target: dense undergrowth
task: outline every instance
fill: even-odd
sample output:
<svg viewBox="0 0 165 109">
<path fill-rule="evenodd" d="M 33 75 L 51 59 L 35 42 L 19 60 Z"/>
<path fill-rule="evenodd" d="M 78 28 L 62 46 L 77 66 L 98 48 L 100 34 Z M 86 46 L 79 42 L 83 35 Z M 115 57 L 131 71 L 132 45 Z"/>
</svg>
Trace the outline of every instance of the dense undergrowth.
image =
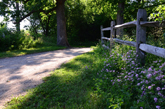
<svg viewBox="0 0 165 109">
<path fill-rule="evenodd" d="M 37 109 L 35 108 L 44 109 L 83 109 L 108 109 L 106 108 L 115 109 L 165 109 L 165 59 L 151 54 L 146 53 L 145 67 L 138 63 L 138 57 L 135 52 L 135 48 L 128 46 L 115 43 L 112 48 L 111 52 L 102 48 L 100 44 L 95 47 L 93 51 L 79 56 L 67 63 L 62 65 L 60 69 L 58 69 L 51 73 L 51 76 L 43 79 L 44 83 L 40 85 L 33 89 L 29 90 L 27 95 L 12 99 L 11 101 L 6 104 L 6 109 Z M 29 54 L 38 49 L 39 51 L 60 49 L 58 48 L 54 48 L 56 43 L 51 40 L 56 40 L 52 37 L 48 38 L 23 32 L 19 35 L 10 31 L 4 27 L 5 28 L 1 28 L 0 33 L 2 37 L 0 37 L 0 46 L 2 46 L 0 51 L 6 51 L 10 53 L 10 50 L 18 50 L 30 51 Z M 157 46 L 165 48 L 164 41 L 164 36 L 159 37 L 151 36 L 147 36 L 147 42 L 148 44 Z M 122 40 L 135 41 L 137 40 L 127 36 L 124 36 Z M 84 42 L 78 43 L 72 43 L 76 46 L 84 46 Z M 86 46 L 90 45 L 88 41 Z"/>
<path fill-rule="evenodd" d="M 113 49 L 111 54 L 110 56 L 106 54 L 105 53 L 104 57 L 107 57 L 105 62 L 104 60 L 104 66 L 101 71 L 97 73 L 97 77 L 96 81 L 97 85 L 96 84 L 99 93 L 103 93 L 107 96 L 106 101 L 109 106 L 107 105 L 110 108 L 116 108 L 129 109 L 127 108 L 134 109 L 156 109 L 154 108 L 160 109 L 164 109 L 165 107 L 165 59 L 151 55 L 152 54 L 147 54 L 146 62 L 145 66 L 141 66 L 137 61 L 138 59 L 134 49 L 130 47 L 123 45 L 121 49 L 118 44 L 114 46 L 118 49 Z M 126 50 L 121 50 L 124 48 L 129 48 L 130 50 L 126 52 Z M 154 58 L 149 58 L 152 57 Z"/>
<path fill-rule="evenodd" d="M 57 42 L 57 40 L 55 36 L 47 36 L 47 37 L 41 34 L 37 34 L 33 32 L 27 31 L 22 31 L 19 33 L 18 33 L 14 30 L 7 28 L 5 25 L 0 27 L 0 58 L 9 57 L 17 56 L 34 53 L 40 52 L 51 51 L 60 49 L 64 49 L 67 47 L 57 46 L 56 40 Z M 74 41 L 74 40 L 69 42 L 72 48 L 73 47 L 89 47 L 92 45 L 96 45 L 96 42 L 86 41 Z"/>
<path fill-rule="evenodd" d="M 43 43 L 43 41 L 41 35 L 32 34 L 22 31 L 19 33 L 16 32 L 16 31 L 9 29 L 4 25 L 5 26 L 0 27 L 0 52 L 11 50 L 17 50 L 15 49 L 19 50 L 35 47 L 38 45 L 44 44 Z"/>
<path fill-rule="evenodd" d="M 104 49 L 98 44 L 93 51 L 79 56 L 67 63 L 62 65 L 60 69 L 58 69 L 51 73 L 51 77 L 44 78 L 44 83 L 29 91 L 27 95 L 17 98 L 12 99 L 12 101 L 7 104 L 7 109 L 25 109 L 27 108 L 34 109 L 38 108 L 49 109 L 109 109 L 107 108 L 114 109 L 164 109 L 165 107 L 165 59 L 149 54 L 146 55 L 146 63 L 144 67 L 138 64 L 136 59 L 138 59 L 133 47 L 117 44 L 114 45 L 110 55 L 109 51 Z"/>
</svg>

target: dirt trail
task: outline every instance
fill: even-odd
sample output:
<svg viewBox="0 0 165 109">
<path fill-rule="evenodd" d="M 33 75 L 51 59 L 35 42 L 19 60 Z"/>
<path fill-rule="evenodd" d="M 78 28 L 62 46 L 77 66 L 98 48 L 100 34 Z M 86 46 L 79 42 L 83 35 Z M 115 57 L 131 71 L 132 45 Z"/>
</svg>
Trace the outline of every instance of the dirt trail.
<svg viewBox="0 0 165 109">
<path fill-rule="evenodd" d="M 32 54 L 16 57 L 1 59 L 0 60 L 0 109 L 1 109 L 6 102 L 10 100 L 11 100 L 11 98 L 26 94 L 26 90 L 30 88 L 34 88 L 35 86 L 40 84 L 43 82 L 42 79 L 44 77 L 49 76 L 50 72 L 54 70 L 59 67 L 60 67 L 61 64 L 64 63 L 78 55 L 91 51 L 91 48 L 76 48 L 72 49 L 67 49 L 40 53 Z"/>
</svg>

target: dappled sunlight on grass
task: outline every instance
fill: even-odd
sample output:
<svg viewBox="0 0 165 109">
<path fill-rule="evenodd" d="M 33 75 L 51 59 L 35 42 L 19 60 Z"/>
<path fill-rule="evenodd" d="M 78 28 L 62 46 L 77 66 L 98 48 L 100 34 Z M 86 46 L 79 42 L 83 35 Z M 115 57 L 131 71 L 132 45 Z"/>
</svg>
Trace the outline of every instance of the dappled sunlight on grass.
<svg viewBox="0 0 165 109">
<path fill-rule="evenodd" d="M 98 70 L 98 68 L 93 68 L 92 65 L 99 61 L 99 58 L 93 57 L 92 56 L 95 52 L 92 52 L 81 55 L 67 63 L 62 65 L 61 68 L 55 70 L 50 76 L 43 79 L 44 83 L 40 85 L 35 88 L 30 90 L 26 96 L 15 98 L 10 102 L 8 103 L 8 107 L 6 107 L 10 109 L 15 108 L 28 108 L 32 109 L 37 108 L 64 108 L 71 109 L 84 108 L 93 109 L 93 107 L 99 108 L 101 105 L 99 102 L 100 96 L 97 95 L 92 89 L 92 87 L 94 87 L 93 75 L 94 75 L 92 70 Z"/>
<path fill-rule="evenodd" d="M 43 52 L 57 50 L 61 49 L 65 49 L 65 47 L 57 46 L 46 46 L 42 47 L 30 48 L 25 49 L 27 48 L 22 49 L 24 50 L 15 50 L 3 52 L 0 52 L 0 58 L 11 57 L 15 56 L 19 56 L 29 54 Z"/>
</svg>

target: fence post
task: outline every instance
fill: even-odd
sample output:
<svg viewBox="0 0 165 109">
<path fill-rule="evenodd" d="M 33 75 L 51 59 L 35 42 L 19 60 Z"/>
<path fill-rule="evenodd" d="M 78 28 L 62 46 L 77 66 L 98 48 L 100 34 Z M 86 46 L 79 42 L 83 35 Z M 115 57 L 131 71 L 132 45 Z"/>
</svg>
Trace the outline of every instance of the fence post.
<svg viewBox="0 0 165 109">
<path fill-rule="evenodd" d="M 145 63 L 145 52 L 143 52 L 143 51 L 139 49 L 140 44 L 142 43 L 146 43 L 146 27 L 142 27 L 140 24 L 140 21 L 147 21 L 147 13 L 145 9 L 138 9 L 137 18 L 136 33 L 136 52 L 138 56 L 137 58 L 139 63 L 140 62 L 143 66 Z"/>
<path fill-rule="evenodd" d="M 111 54 L 111 50 L 113 45 L 113 39 L 115 36 L 115 31 L 114 27 L 115 25 L 115 21 L 111 21 L 111 26 L 110 39 L 110 52 Z"/>
<path fill-rule="evenodd" d="M 100 26 L 101 32 L 101 44 L 104 44 L 104 42 L 102 38 L 103 36 L 104 38 L 103 30 L 102 32 L 103 26 L 102 25 Z"/>
</svg>

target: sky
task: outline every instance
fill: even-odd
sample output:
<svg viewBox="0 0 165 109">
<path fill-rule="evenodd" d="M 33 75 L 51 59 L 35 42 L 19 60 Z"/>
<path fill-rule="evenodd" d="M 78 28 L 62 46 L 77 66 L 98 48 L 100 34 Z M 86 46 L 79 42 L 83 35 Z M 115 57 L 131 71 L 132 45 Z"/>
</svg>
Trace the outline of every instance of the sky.
<svg viewBox="0 0 165 109">
<path fill-rule="evenodd" d="M 25 30 L 24 26 L 26 25 L 30 25 L 30 22 L 26 19 L 22 21 L 21 21 L 20 25 L 20 29 L 23 30 L 24 29 Z M 12 22 L 8 22 L 7 27 L 10 28 L 15 28 L 15 26 Z M 0 22 L 4 21 L 3 20 L 3 16 L 0 16 Z M 0 0 L 1 3 L 3 1 L 1 0 Z"/>
<path fill-rule="evenodd" d="M 26 30 L 26 28 L 24 28 L 24 26 L 29 25 L 30 25 L 30 22 L 29 21 L 25 19 L 26 20 L 21 21 L 20 25 L 20 29 L 23 30 L 23 29 Z M 8 22 L 7 25 L 8 28 L 15 28 L 15 26 L 12 22 Z M 0 22 L 4 21 L 3 20 L 3 16 L 0 16 Z"/>
</svg>

